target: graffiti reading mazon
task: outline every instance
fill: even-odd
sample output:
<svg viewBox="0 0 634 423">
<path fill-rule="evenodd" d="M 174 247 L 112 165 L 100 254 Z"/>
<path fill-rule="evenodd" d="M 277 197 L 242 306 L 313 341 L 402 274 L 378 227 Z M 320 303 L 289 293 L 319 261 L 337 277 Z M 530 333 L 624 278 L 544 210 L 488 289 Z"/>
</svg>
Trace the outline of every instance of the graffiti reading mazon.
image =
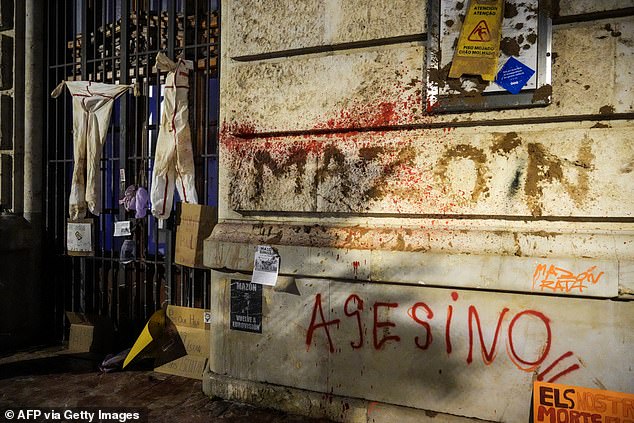
<svg viewBox="0 0 634 423">
<path fill-rule="evenodd" d="M 231 207 L 237 210 L 259 210 L 279 193 L 280 180 L 288 178 L 287 184 L 296 194 L 306 196 L 305 206 L 311 211 L 341 211 L 368 212 L 370 204 L 392 198 L 397 209 L 408 207 L 411 212 L 429 212 L 431 207 L 442 213 L 454 212 L 482 201 L 494 194 L 493 180 L 501 175 L 498 168 L 500 158 L 506 157 L 510 166 L 516 166 L 515 177 L 511 179 L 506 192 L 508 198 L 522 200 L 533 216 L 541 216 L 547 211 L 545 189 L 550 185 L 559 185 L 577 207 L 582 207 L 589 196 L 591 175 L 595 167 L 591 140 L 585 139 L 579 143 L 575 158 L 560 157 L 543 144 L 525 141 L 516 133 L 496 134 L 488 148 L 469 144 L 442 144 L 436 152 L 430 149 L 423 154 L 414 137 L 398 139 L 390 143 L 378 142 L 372 136 L 349 132 L 339 134 L 313 135 L 309 134 L 284 142 L 243 139 L 229 134 L 230 129 L 222 129 L 222 146 L 227 150 L 225 166 L 230 170 L 229 196 Z M 475 178 L 473 185 L 456 182 L 451 176 L 452 167 L 464 162 L 471 162 Z M 442 137 L 451 132 L 444 127 Z M 428 169 L 433 169 L 433 178 L 428 173 Z M 253 133 L 242 129 L 244 134 Z"/>
<path fill-rule="evenodd" d="M 511 317 L 509 308 L 503 307 L 499 314 L 491 344 L 487 345 L 484 334 L 486 330 L 481 322 L 477 307 L 469 304 L 467 321 L 468 329 L 468 353 L 466 359 L 467 366 L 473 362 L 476 338 L 479 340 L 480 351 L 484 365 L 494 364 L 501 338 L 505 335 L 502 329 L 503 322 L 510 318 L 506 333 L 506 352 L 509 358 L 518 369 L 526 372 L 541 371 L 537 375 L 537 380 L 551 382 L 579 369 L 579 364 L 560 364 L 575 355 L 571 350 L 555 358 L 550 354 L 553 341 L 550 318 L 540 311 L 529 309 L 520 311 Z M 419 325 L 423 330 L 419 336 L 415 336 L 411 341 L 404 340 L 397 334 L 396 323 L 380 316 L 385 311 L 399 308 L 400 304 L 396 302 L 374 302 L 371 307 L 372 311 L 372 340 L 366 342 L 379 352 L 386 344 L 411 342 L 412 347 L 425 351 L 434 343 L 434 331 L 432 325 L 432 321 L 436 315 L 430 306 L 424 302 L 416 302 L 408 308 L 407 314 L 415 324 Z M 320 334 L 327 340 L 328 349 L 331 354 L 341 351 L 332 336 L 333 326 L 338 329 L 343 319 L 326 320 L 322 304 L 322 296 L 319 292 L 315 297 L 312 313 L 306 334 L 306 349 L 310 349 L 314 337 Z M 545 337 L 537 357 L 526 357 L 524 351 L 516 346 L 516 339 L 521 339 L 523 335 L 513 334 L 517 323 L 525 319 L 532 319 L 543 324 L 545 331 Z M 361 316 L 367 308 L 363 299 L 358 294 L 349 294 L 343 305 L 343 313 L 358 328 L 357 335 L 348 343 L 353 350 L 363 349 L 366 344 L 364 327 Z M 451 331 L 454 324 L 453 311 L 458 299 L 458 292 L 451 292 L 451 301 L 447 306 L 444 318 L 444 341 L 446 353 L 450 356 L 453 351 Z"/>
<path fill-rule="evenodd" d="M 533 274 L 532 289 L 534 291 L 538 290 L 542 292 L 557 293 L 567 293 L 576 292 L 583 293 L 585 289 L 597 284 L 605 273 L 597 271 L 597 266 L 593 266 L 578 274 L 571 271 L 552 264 L 538 264 Z"/>
</svg>

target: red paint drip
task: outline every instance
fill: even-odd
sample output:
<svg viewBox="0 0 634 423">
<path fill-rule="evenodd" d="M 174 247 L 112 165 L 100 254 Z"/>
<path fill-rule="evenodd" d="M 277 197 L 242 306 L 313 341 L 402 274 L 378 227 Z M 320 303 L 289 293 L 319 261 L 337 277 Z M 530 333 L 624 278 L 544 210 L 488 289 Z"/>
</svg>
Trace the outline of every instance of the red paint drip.
<svg viewBox="0 0 634 423">
<path fill-rule="evenodd" d="M 440 103 L 439 102 L 431 103 L 431 101 L 432 100 L 428 99 L 426 101 L 426 111 L 429 115 L 430 114 L 434 113 L 436 109 L 440 106 Z"/>
<path fill-rule="evenodd" d="M 360 262 L 358 261 L 354 261 L 352 264 L 354 271 L 354 275 L 356 276 L 358 272 L 358 269 L 360 265 Z"/>
</svg>

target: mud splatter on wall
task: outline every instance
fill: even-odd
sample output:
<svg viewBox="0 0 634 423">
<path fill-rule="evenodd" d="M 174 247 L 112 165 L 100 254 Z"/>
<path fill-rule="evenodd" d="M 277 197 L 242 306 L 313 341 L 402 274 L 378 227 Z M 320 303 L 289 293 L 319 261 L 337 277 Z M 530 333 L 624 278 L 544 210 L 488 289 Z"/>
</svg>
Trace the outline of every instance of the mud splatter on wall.
<svg viewBox="0 0 634 423">
<path fill-rule="evenodd" d="M 225 134 L 222 140 L 223 158 L 227 170 L 231 205 L 235 210 L 246 210 L 378 213 L 449 214 L 480 213 L 503 209 L 510 210 L 514 214 L 540 216 L 557 203 L 557 213 L 574 214 L 597 201 L 591 183 L 597 160 L 593 152 L 593 141 L 585 135 L 580 139 L 547 145 L 536 141 L 536 134 L 511 132 L 469 135 L 463 130 L 439 130 L 351 132 L 262 138 L 252 137 L 247 134 L 241 137 Z M 464 139 L 473 139 L 473 143 L 465 143 Z"/>
<path fill-rule="evenodd" d="M 451 162 L 458 159 L 466 159 L 472 161 L 475 166 L 476 178 L 474 186 L 471 192 L 471 200 L 475 202 L 480 198 L 480 195 L 489 191 L 487 181 L 491 178 L 486 162 L 487 159 L 484 150 L 465 144 L 461 144 L 447 149 L 438 161 L 436 169 L 436 173 L 443 185 L 450 185 L 449 181 L 447 177 L 447 169 Z"/>
<path fill-rule="evenodd" d="M 531 213 L 535 216 L 541 216 L 543 212 L 543 205 L 544 187 L 549 184 L 558 183 L 563 187 L 568 195 L 574 202 L 576 206 L 581 207 L 586 199 L 589 191 L 589 173 L 592 169 L 595 157 L 592 151 L 592 141 L 587 139 L 582 142 L 577 160 L 567 163 L 546 149 L 542 143 L 528 143 L 528 150 L 529 157 L 525 187 L 524 189 Z M 577 174 L 576 182 L 570 179 L 564 175 L 564 169 L 567 165 L 575 169 Z"/>
</svg>

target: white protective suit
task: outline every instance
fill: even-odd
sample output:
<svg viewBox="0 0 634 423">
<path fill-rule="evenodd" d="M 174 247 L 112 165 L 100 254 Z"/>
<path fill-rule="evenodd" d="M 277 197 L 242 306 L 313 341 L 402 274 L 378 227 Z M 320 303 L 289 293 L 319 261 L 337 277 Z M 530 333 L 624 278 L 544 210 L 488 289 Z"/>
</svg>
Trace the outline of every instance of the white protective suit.
<svg viewBox="0 0 634 423">
<path fill-rule="evenodd" d="M 50 95 L 57 98 L 61 93 L 65 84 L 73 98 L 73 120 L 74 164 L 69 201 L 69 217 L 73 220 L 86 217 L 86 209 L 98 216 L 101 211 L 101 179 L 99 173 L 102 148 L 107 133 L 114 100 L 134 85 L 119 85 L 99 83 L 87 81 L 62 81 Z"/>
<path fill-rule="evenodd" d="M 150 197 L 152 205 L 152 214 L 159 219 L 168 219 L 172 209 L 175 185 L 182 201 L 197 204 L 198 202 L 195 184 L 193 153 L 190 129 L 188 119 L 188 73 L 191 66 L 185 61 L 180 59 L 175 63 L 162 53 L 158 53 L 156 60 L 157 69 L 168 71 L 166 79 L 160 126 L 155 156 Z"/>
</svg>

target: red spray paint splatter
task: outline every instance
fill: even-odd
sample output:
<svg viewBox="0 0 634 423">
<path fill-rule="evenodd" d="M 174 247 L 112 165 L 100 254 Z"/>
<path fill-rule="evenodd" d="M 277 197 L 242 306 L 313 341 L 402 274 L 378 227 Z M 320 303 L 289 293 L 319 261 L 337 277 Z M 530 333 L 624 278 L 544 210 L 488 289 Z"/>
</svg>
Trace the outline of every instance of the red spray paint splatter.
<svg viewBox="0 0 634 423">
<path fill-rule="evenodd" d="M 356 275 L 357 277 L 359 266 L 360 266 L 360 262 L 359 261 L 356 261 L 352 262 L 352 264 L 355 277 Z"/>
</svg>

